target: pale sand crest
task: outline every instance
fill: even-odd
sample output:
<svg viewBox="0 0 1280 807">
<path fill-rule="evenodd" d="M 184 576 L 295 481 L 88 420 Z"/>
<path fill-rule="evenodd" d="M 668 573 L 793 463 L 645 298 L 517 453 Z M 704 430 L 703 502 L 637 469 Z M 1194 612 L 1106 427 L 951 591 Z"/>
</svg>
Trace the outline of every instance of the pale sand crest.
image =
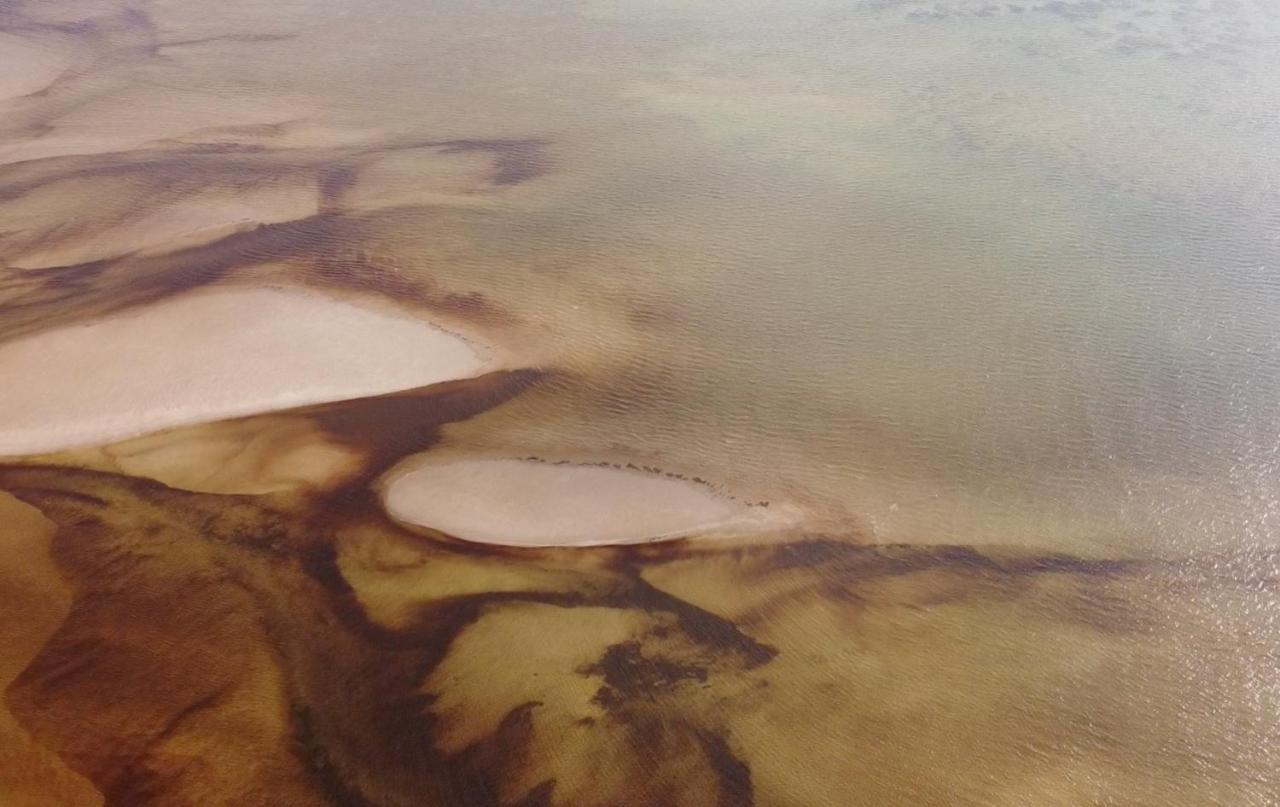
<svg viewBox="0 0 1280 807">
<path fill-rule="evenodd" d="M 477 458 L 424 463 L 391 476 L 383 487 L 384 504 L 389 514 L 401 522 L 428 527 L 465 540 L 515 546 L 579 546 L 646 542 L 730 530 L 749 530 L 779 526 L 778 520 L 757 508 L 721 494 L 706 484 L 643 471 L 583 464 L 563 464 L 515 459 Z"/>
<path fill-rule="evenodd" d="M 491 368 L 489 359 L 464 338 L 394 311 L 353 304 L 298 289 L 230 288 L 195 293 L 90 323 L 59 328 L 0 344 L 0 377 L 11 379 L 0 399 L 0 455 L 32 454 L 100 443 L 177 426 L 298 406 L 396 391 L 477 375 Z"/>
</svg>

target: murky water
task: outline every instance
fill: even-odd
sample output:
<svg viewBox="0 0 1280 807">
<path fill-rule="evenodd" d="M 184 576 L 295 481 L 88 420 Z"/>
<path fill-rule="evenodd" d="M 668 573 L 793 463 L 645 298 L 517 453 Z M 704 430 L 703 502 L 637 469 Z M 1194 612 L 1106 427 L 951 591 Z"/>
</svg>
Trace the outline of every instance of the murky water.
<svg viewBox="0 0 1280 807">
<path fill-rule="evenodd" d="M 585 446 L 620 440 L 705 463 L 707 457 L 775 486 L 781 480 L 864 524 L 885 541 L 1033 541 L 1042 546 L 1152 552 L 1270 543 L 1277 445 L 1277 206 L 1275 40 L 1280 24 L 1267 4 L 862 4 L 614 10 L 581 25 L 629 35 L 608 60 L 593 56 L 591 79 L 615 81 L 610 101 L 570 113 L 592 132 L 552 151 L 586 176 L 549 210 L 519 216 L 519 228 L 478 216 L 466 223 L 488 259 L 502 260 L 501 286 L 531 282 L 506 276 L 530 253 L 604 293 L 640 303 L 640 320 L 653 311 L 670 340 L 636 336 L 629 394 L 614 381 L 582 392 L 593 404 L 588 417 L 547 402 L 548 446 L 570 427 Z M 651 378 L 636 379 L 633 367 L 648 358 Z M 523 419 L 511 441 L 528 440 Z"/>
<path fill-rule="evenodd" d="M 189 0 L 0 0 L 0 451 L 0 580 L 0 687 L 0 802 L 23 804 L 657 805 L 1270 804 L 1280 801 L 1277 456 L 1280 434 L 1280 8 L 1241 0 L 452 3 L 373 0 L 194 3 Z M 650 528 L 693 538 L 653 546 L 514 549 L 499 544 L 595 543 L 583 530 L 642 541 Z M 414 501 L 387 514 L 381 494 L 410 478 Z M 486 546 L 460 541 L 479 512 Z"/>
</svg>

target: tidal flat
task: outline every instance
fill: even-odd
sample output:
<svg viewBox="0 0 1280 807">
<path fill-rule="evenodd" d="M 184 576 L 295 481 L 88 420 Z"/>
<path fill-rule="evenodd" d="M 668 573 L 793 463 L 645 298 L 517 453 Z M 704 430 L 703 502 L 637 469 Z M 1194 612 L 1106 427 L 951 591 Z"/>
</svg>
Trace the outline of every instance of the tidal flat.
<svg viewBox="0 0 1280 807">
<path fill-rule="evenodd" d="M 1266 3 L 919 0 L 761 4 L 742 2 L 443 3 L 396 0 L 195 3 L 190 0 L 0 0 L 0 647 L 0 805 L 336 805 L 342 807 L 767 807 L 1109 805 L 1266 807 L 1280 802 L 1280 340 L 1279 12 Z"/>
</svg>

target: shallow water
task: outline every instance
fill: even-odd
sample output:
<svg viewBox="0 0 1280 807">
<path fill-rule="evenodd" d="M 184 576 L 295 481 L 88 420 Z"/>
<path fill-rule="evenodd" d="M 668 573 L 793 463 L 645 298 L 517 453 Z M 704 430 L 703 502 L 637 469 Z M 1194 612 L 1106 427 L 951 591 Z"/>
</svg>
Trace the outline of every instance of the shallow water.
<svg viewBox="0 0 1280 807">
<path fill-rule="evenodd" d="M 752 2 L 413 3 L 402 0 L 247 2 L 0 1 L 0 491 L 0 687 L 0 802 L 23 804 L 1190 804 L 1266 805 L 1279 801 L 1276 454 L 1280 444 L 1280 117 L 1280 12 L 1268 3 L 1191 0 Z M 500 544 L 642 540 L 653 530 L 692 537 L 652 546 L 521 549 Z M 417 468 L 504 469 L 406 486 Z M 398 484 L 414 502 L 382 501 Z"/>
</svg>

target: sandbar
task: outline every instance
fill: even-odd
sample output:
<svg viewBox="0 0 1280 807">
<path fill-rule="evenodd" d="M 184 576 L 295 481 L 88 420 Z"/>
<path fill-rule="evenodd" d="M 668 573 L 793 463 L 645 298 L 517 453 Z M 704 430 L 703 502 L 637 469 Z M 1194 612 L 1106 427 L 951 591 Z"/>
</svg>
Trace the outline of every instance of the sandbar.
<svg viewBox="0 0 1280 807">
<path fill-rule="evenodd" d="M 0 378 L 11 379 L 0 399 L 0 455 L 34 454 L 103 443 L 172 427 L 305 405 L 397 391 L 477 375 L 492 368 L 484 350 L 465 338 L 395 310 L 352 303 L 305 290 L 268 287 L 229 287 L 197 292 L 91 322 L 62 327 L 0 343 Z"/>
<path fill-rule="evenodd" d="M 501 458 L 470 458 L 422 463 L 391 476 L 383 486 L 384 505 L 391 516 L 404 523 L 428 527 L 463 540 L 514 546 L 579 546 L 649 542 L 762 525 L 767 520 L 760 511 L 699 481 L 611 465 L 576 464 Z"/>
<path fill-rule="evenodd" d="M 0 101 L 20 97 L 40 91 L 52 84 L 70 65 L 70 56 L 51 45 L 42 45 L 13 34 L 0 32 Z"/>
</svg>

